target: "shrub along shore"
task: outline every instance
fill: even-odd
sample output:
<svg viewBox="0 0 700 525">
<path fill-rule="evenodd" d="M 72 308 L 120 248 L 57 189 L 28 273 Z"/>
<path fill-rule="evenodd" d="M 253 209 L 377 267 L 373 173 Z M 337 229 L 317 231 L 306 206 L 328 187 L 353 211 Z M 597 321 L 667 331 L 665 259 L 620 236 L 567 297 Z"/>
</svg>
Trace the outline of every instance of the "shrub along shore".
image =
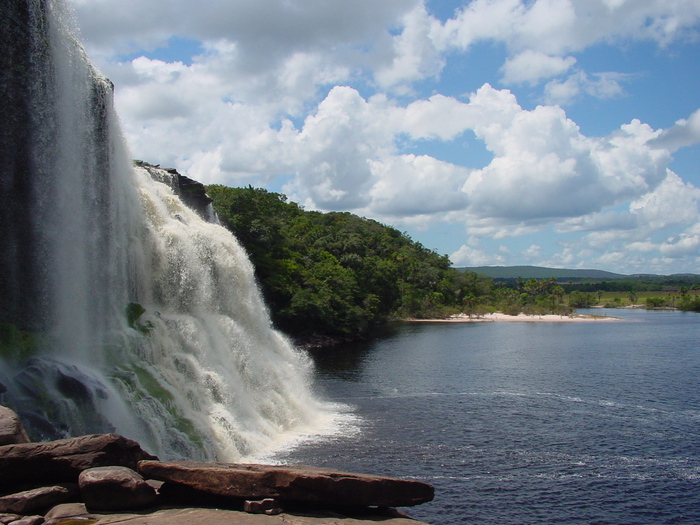
<svg viewBox="0 0 700 525">
<path fill-rule="evenodd" d="M 408 322 L 461 323 L 490 322 L 545 322 L 564 323 L 577 322 L 617 321 L 622 320 L 617 317 L 601 315 L 581 315 L 577 314 L 563 315 L 550 314 L 534 315 L 518 314 L 520 315 L 509 315 L 496 312 L 487 314 L 480 316 L 469 316 L 465 314 L 454 315 L 445 318 L 433 319 L 407 319 Z"/>
</svg>

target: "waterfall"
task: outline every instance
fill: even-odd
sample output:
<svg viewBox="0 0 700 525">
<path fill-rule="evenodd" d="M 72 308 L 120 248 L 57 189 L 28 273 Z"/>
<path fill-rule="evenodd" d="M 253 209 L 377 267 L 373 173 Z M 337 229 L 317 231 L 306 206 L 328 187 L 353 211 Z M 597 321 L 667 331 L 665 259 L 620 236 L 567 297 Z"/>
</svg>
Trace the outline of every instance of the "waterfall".
<svg viewBox="0 0 700 525">
<path fill-rule="evenodd" d="M 0 400 L 17 411 L 35 440 L 98 432 L 116 432 L 139 441 L 146 449 L 165 458 L 233 461 L 261 454 L 294 434 L 319 431 L 332 417 L 330 409 L 315 398 L 310 387 L 311 369 L 309 359 L 273 328 L 255 282 L 252 266 L 235 238 L 221 226 L 207 222 L 184 204 L 173 191 L 169 172 L 132 165 L 112 105 L 112 85 L 94 70 L 77 39 L 61 0 L 3 0 L 0 10 L 0 200 L 0 364 Z"/>
</svg>

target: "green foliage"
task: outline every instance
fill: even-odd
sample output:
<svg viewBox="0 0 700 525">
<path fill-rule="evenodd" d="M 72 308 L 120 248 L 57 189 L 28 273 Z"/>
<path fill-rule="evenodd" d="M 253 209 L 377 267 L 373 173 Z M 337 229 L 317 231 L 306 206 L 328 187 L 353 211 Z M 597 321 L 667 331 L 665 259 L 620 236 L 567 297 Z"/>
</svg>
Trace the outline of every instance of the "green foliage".
<svg viewBox="0 0 700 525">
<path fill-rule="evenodd" d="M 214 185 L 206 188 L 222 224 L 233 232 L 247 251 L 256 269 L 256 275 L 276 326 L 293 336 L 302 339 L 317 335 L 351 339 L 363 337 L 375 326 L 392 318 L 422 318 L 443 317 L 462 312 L 475 317 L 496 310 L 515 315 L 524 311 L 533 314 L 557 313 L 568 316 L 573 308 L 563 302 L 564 289 L 554 278 L 519 280 L 510 284 L 498 283 L 474 272 L 454 269 L 448 259 L 411 240 L 406 234 L 372 220 L 341 212 L 324 213 L 303 210 L 299 205 L 288 201 L 285 195 L 253 187 L 237 188 Z"/>
<path fill-rule="evenodd" d="M 443 317 L 458 313 L 476 316 L 495 311 L 513 315 L 524 313 L 535 315 L 549 314 L 570 315 L 575 308 L 587 308 L 600 304 L 622 306 L 622 300 L 609 294 L 623 294 L 626 301 L 637 302 L 646 289 L 668 283 L 657 276 L 628 277 L 613 280 L 614 274 L 589 275 L 586 282 L 560 282 L 553 273 L 547 278 L 521 278 L 497 281 L 472 271 L 452 268 L 449 259 L 425 248 L 394 228 L 348 213 L 306 211 L 284 195 L 253 187 L 237 188 L 214 185 L 206 188 L 223 225 L 232 231 L 247 251 L 256 269 L 256 275 L 275 325 L 300 341 L 324 335 L 333 339 L 354 339 L 364 337 L 375 326 L 393 318 L 420 318 Z M 680 282 L 680 306 L 690 310 L 699 308 L 689 293 L 696 288 L 692 276 L 674 276 Z M 138 329 L 142 312 L 135 306 L 128 314 L 130 325 Z M 568 305 L 563 299 L 568 293 Z"/>
<path fill-rule="evenodd" d="M 561 282 L 555 276 L 493 282 L 492 278 L 469 271 L 452 269 L 449 259 L 425 248 L 394 228 L 348 213 L 306 211 L 284 195 L 253 187 L 237 188 L 214 185 L 206 188 L 223 225 L 232 231 L 247 251 L 256 269 L 256 275 L 275 325 L 297 339 L 309 339 L 315 336 L 327 336 L 337 339 L 354 339 L 364 337 L 375 326 L 393 318 L 421 318 L 442 317 L 457 313 L 479 316 L 494 311 L 515 315 L 523 312 L 532 315 L 549 314 L 570 315 L 575 308 L 589 308 L 598 304 L 621 306 L 622 300 L 609 294 L 623 294 L 626 301 L 637 302 L 647 288 L 663 283 L 655 276 L 583 283 Z M 681 282 L 679 306 L 689 310 L 698 309 L 697 298 L 693 299 L 690 292 L 696 288 L 690 276 L 673 277 Z M 130 305 L 127 315 L 130 326 L 143 330 L 140 305 Z M 568 305 L 563 299 L 568 292 Z"/>
<path fill-rule="evenodd" d="M 668 306 L 667 300 L 662 297 L 647 297 L 646 302 L 647 308 L 659 308 L 663 307 Z"/>
<path fill-rule="evenodd" d="M 0 357 L 18 360 L 22 360 L 34 356 L 42 346 L 44 342 L 44 336 L 20 329 L 15 325 L 10 323 L 0 323 Z"/>
<path fill-rule="evenodd" d="M 553 277 L 561 281 L 568 280 L 572 280 L 595 279 L 599 280 L 608 279 L 616 279 L 626 277 L 623 275 L 597 270 L 565 269 L 534 266 L 480 266 L 478 267 L 467 267 L 462 269 L 466 270 L 470 270 L 482 275 L 501 280 L 514 280 L 518 278 L 531 279 L 541 279 L 546 280 Z"/>
<path fill-rule="evenodd" d="M 658 291 L 671 288 L 687 288 L 700 287 L 700 274 L 655 275 L 651 274 L 625 275 L 597 270 L 564 269 L 528 266 L 485 267 L 470 267 L 461 269 L 474 271 L 481 275 L 488 276 L 499 282 L 504 282 L 510 285 L 514 285 L 517 279 L 549 279 L 553 277 L 564 287 L 567 294 L 576 289 L 583 292 L 639 292 Z"/>
<path fill-rule="evenodd" d="M 700 297 L 696 296 L 691 297 L 690 295 L 684 295 L 678 305 L 678 308 L 683 311 L 687 311 L 700 312 Z"/>
<path fill-rule="evenodd" d="M 604 304 L 605 309 L 606 308 L 620 308 L 622 305 L 622 299 L 619 297 L 614 297 L 611 303 L 610 301 L 609 301 Z"/>
<path fill-rule="evenodd" d="M 204 449 L 204 444 L 198 432 L 191 421 L 183 416 L 172 392 L 162 385 L 156 377 L 144 367 L 131 362 L 130 366 L 119 368 L 115 371 L 114 378 L 129 385 L 130 390 L 136 393 L 138 402 L 144 397 L 150 397 L 158 401 L 170 414 L 175 429 L 188 436 L 191 442 L 200 448 Z"/>
<path fill-rule="evenodd" d="M 151 321 L 141 319 L 142 315 L 146 312 L 145 308 L 140 304 L 132 302 L 128 304 L 125 310 L 128 326 L 144 334 L 148 334 L 155 327 Z"/>
<path fill-rule="evenodd" d="M 663 276 L 651 276 L 647 275 L 637 276 L 630 276 L 613 280 L 601 279 L 588 279 L 584 281 L 576 281 L 572 280 L 561 283 L 567 293 L 576 290 L 584 292 L 626 292 L 635 297 L 641 292 L 662 291 L 662 290 L 680 288 L 680 289 L 700 286 L 700 275 L 687 275 Z M 636 299 L 630 299 L 635 304 Z"/>
<path fill-rule="evenodd" d="M 141 304 L 135 303 L 129 303 L 125 310 L 128 325 L 132 328 L 135 328 L 135 324 L 141 316 L 146 311 Z"/>
<path fill-rule="evenodd" d="M 453 313 L 460 310 L 463 297 L 469 293 L 480 295 L 479 287 L 488 287 L 476 274 L 459 272 L 451 268 L 449 259 L 425 248 L 397 230 L 372 220 L 341 212 L 323 213 L 304 210 L 295 203 L 288 202 L 285 195 L 251 187 L 235 188 L 216 185 L 207 187 L 207 192 L 214 200 L 214 207 L 223 225 L 232 231 L 247 251 L 256 269 L 256 275 L 276 326 L 292 335 L 301 337 L 317 334 L 348 338 L 362 337 L 373 327 L 392 317 L 426 317 Z"/>
<path fill-rule="evenodd" d="M 576 308 L 590 308 L 598 303 L 597 295 L 594 293 L 580 292 L 582 291 L 574 290 L 569 296 L 569 306 Z"/>
</svg>

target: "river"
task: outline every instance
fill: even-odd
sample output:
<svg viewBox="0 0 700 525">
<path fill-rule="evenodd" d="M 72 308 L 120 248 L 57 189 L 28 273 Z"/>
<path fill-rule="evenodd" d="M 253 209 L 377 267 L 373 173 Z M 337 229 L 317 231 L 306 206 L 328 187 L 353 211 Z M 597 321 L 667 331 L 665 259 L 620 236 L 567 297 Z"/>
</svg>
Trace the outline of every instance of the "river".
<svg viewBox="0 0 700 525">
<path fill-rule="evenodd" d="M 609 309 L 602 314 L 624 318 L 618 322 L 572 323 L 542 323 L 398 324 L 370 343 L 342 346 L 315 356 L 317 384 L 323 395 L 345 408 L 347 428 L 332 437 L 312 440 L 277 455 L 276 461 L 329 467 L 427 481 L 436 487 L 435 501 L 407 510 L 410 516 L 436 525 L 461 523 L 480 524 L 698 524 L 700 515 L 700 315 L 691 313 Z"/>
</svg>

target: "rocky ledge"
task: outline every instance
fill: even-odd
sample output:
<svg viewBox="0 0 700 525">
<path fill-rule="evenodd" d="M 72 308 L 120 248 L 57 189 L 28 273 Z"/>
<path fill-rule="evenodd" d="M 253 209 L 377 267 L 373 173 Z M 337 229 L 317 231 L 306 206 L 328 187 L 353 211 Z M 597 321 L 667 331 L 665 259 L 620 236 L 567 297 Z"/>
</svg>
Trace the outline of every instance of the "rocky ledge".
<svg viewBox="0 0 700 525">
<path fill-rule="evenodd" d="M 216 463 L 201 463 L 185 461 L 163 462 L 142 449 L 138 443 L 116 434 L 99 434 L 38 443 L 31 443 L 16 414 L 6 407 L 0 407 L 0 525 L 83 525 L 99 524 L 158 525 L 162 524 L 213 525 L 225 524 L 260 525 L 288 524 L 303 525 L 382 523 L 389 525 L 419 525 L 394 507 L 412 506 L 433 500 L 434 488 L 426 483 L 311 467 Z"/>
</svg>

